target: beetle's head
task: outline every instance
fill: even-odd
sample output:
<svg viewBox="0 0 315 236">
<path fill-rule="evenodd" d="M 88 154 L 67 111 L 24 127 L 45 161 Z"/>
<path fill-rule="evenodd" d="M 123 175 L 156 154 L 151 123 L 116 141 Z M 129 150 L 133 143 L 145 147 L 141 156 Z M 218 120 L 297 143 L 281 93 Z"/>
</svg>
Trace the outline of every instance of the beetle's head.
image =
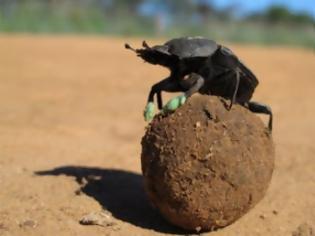
<svg viewBox="0 0 315 236">
<path fill-rule="evenodd" d="M 140 57 L 148 63 L 156 65 L 156 64 L 164 66 L 170 68 L 174 65 L 174 62 L 175 58 L 168 51 L 168 47 L 165 45 L 159 45 L 151 47 L 144 41 L 143 42 L 143 48 L 139 49 L 135 49 L 130 46 L 129 44 L 125 44 L 125 48 L 133 51 Z"/>
</svg>

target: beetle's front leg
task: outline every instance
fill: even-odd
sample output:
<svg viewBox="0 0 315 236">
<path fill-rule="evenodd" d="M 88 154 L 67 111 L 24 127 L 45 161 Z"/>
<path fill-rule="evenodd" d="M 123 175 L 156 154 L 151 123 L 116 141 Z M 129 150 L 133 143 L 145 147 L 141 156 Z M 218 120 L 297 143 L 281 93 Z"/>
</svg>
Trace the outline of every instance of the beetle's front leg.
<svg viewBox="0 0 315 236">
<path fill-rule="evenodd" d="M 170 111 L 174 111 L 179 107 L 183 105 L 188 97 L 189 97 L 193 94 L 199 91 L 200 89 L 204 84 L 204 78 L 198 74 L 194 73 L 193 73 L 191 74 L 190 74 L 188 79 L 186 79 L 190 81 L 183 81 L 182 84 L 182 88 L 183 86 L 184 88 L 183 83 L 186 85 L 191 82 L 190 87 L 186 89 L 186 90 L 183 95 L 181 95 L 172 99 L 164 106 L 163 111 L 166 112 Z"/>
<path fill-rule="evenodd" d="M 158 91 L 157 94 L 157 100 L 158 108 L 160 111 L 163 107 L 162 92 L 163 91 Z"/>
<path fill-rule="evenodd" d="M 161 93 L 162 91 L 173 92 L 177 92 L 182 91 L 180 86 L 176 81 L 170 77 L 167 78 L 157 83 L 152 86 L 148 97 L 148 101 L 144 111 L 144 117 L 146 121 L 150 121 L 153 119 L 154 115 L 155 106 L 154 103 L 154 95 L 157 94 L 158 108 L 162 110 L 163 105 Z"/>
</svg>

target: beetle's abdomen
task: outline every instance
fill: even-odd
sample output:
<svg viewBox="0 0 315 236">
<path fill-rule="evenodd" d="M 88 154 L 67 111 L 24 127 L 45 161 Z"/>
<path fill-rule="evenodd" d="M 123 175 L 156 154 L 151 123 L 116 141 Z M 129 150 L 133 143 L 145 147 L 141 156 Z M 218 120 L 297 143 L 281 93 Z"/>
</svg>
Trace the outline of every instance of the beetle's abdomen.
<svg viewBox="0 0 315 236">
<path fill-rule="evenodd" d="M 251 99 L 256 87 L 258 84 L 258 80 L 253 81 L 251 77 L 249 77 L 245 74 L 242 74 L 240 77 L 240 82 L 236 98 L 236 102 L 242 104 L 246 103 L 247 102 Z"/>
<path fill-rule="evenodd" d="M 236 88 L 236 72 L 232 72 L 228 73 L 221 75 L 213 77 L 211 80 L 207 80 L 205 85 L 200 91 L 200 93 L 205 94 L 209 94 L 223 97 L 229 99 L 231 99 Z M 236 102 L 242 104 L 248 102 L 251 98 L 258 83 L 257 79 L 253 80 L 253 78 L 244 73 L 240 73 L 240 81 L 238 91 L 236 97 Z"/>
</svg>

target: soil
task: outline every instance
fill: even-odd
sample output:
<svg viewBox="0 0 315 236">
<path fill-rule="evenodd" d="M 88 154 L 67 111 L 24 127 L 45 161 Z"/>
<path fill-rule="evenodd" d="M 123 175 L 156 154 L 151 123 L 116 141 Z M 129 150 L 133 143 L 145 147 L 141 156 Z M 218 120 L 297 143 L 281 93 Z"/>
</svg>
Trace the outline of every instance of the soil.
<svg viewBox="0 0 315 236">
<path fill-rule="evenodd" d="M 140 46 L 142 39 L 123 39 L 98 37 L 62 36 L 0 35 L 0 42 L 0 230 L 0 235 L 49 235 L 105 235 L 148 235 L 181 234 L 186 233 L 169 225 L 156 211 L 152 210 L 144 193 L 141 174 L 141 139 L 144 134 L 146 124 L 143 120 L 142 114 L 150 86 L 168 75 L 168 71 L 161 67 L 145 64 L 131 52 L 124 49 L 123 44 L 127 42 L 134 46 Z M 271 105 L 275 115 L 273 135 L 276 153 L 275 171 L 269 188 L 263 200 L 251 211 L 235 223 L 223 229 L 204 235 L 223 236 L 292 235 L 300 225 L 306 223 L 314 228 L 315 220 L 315 143 L 315 112 L 314 108 L 315 92 L 315 58 L 314 51 L 304 49 L 231 45 L 227 44 L 256 74 L 260 83 L 252 99 Z M 86 215 L 103 210 L 112 214 L 112 226 L 81 225 L 80 220 Z M 150 45 L 164 40 L 157 41 L 146 40 Z M 165 100 L 176 94 L 167 96 L 163 93 Z M 266 116 L 261 116 L 266 125 Z"/>
<path fill-rule="evenodd" d="M 169 221 L 182 228 L 193 231 L 208 231 L 227 226 L 242 216 L 262 199 L 269 185 L 274 167 L 274 147 L 271 134 L 260 118 L 240 105 L 234 104 L 231 110 L 226 109 L 230 102 L 214 96 L 200 95 L 194 95 L 181 107 L 171 114 L 157 116 L 152 122 L 142 140 L 142 153 L 141 157 L 145 188 L 153 204 Z"/>
</svg>

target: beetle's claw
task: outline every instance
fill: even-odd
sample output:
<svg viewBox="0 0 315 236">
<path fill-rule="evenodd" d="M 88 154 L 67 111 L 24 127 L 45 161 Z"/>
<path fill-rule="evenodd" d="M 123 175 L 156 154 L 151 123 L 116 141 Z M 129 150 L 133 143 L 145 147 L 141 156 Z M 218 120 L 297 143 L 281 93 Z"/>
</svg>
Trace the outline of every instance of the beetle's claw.
<svg viewBox="0 0 315 236">
<path fill-rule="evenodd" d="M 186 99 L 187 99 L 185 95 L 181 95 L 181 96 L 176 97 L 167 102 L 167 104 L 163 107 L 163 111 L 164 113 L 169 112 L 170 112 L 174 111 L 185 103 Z"/>
<path fill-rule="evenodd" d="M 231 110 L 233 105 L 233 101 L 232 100 L 229 106 L 228 107 L 229 112 Z"/>
<path fill-rule="evenodd" d="M 149 102 L 146 106 L 144 112 L 144 117 L 145 121 L 149 122 L 153 119 L 155 114 L 154 109 L 155 111 L 155 106 L 153 102 Z"/>
</svg>

